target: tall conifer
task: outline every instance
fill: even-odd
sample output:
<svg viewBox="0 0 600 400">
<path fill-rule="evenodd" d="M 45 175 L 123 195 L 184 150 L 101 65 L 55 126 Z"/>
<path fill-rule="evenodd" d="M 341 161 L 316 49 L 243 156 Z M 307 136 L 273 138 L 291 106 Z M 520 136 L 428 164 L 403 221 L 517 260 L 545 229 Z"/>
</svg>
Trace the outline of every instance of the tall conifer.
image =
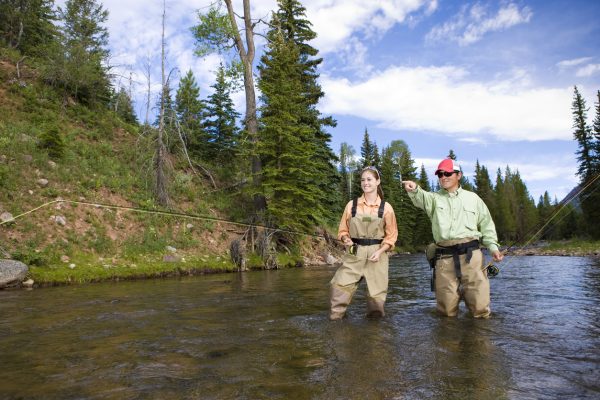
<svg viewBox="0 0 600 400">
<path fill-rule="evenodd" d="M 310 135 L 306 139 L 314 143 L 314 151 L 313 158 L 320 165 L 313 178 L 321 190 L 321 201 L 330 209 L 341 202 L 341 192 L 333 190 L 339 180 L 339 176 L 336 164 L 338 160 L 330 146 L 331 135 L 325 130 L 329 127 L 335 127 L 338 123 L 330 116 L 322 116 L 317 107 L 318 103 L 324 94 L 318 81 L 319 76 L 318 67 L 322 62 L 322 58 L 318 57 L 318 50 L 308 43 L 318 35 L 312 30 L 312 24 L 306 17 L 306 8 L 297 0 L 277 0 L 278 8 L 276 15 L 285 41 L 294 43 L 298 50 L 297 68 L 299 72 L 301 87 L 302 108 L 299 112 L 299 122 L 311 128 Z"/>
<path fill-rule="evenodd" d="M 241 116 L 236 110 L 230 95 L 231 89 L 226 77 L 226 71 L 224 67 L 220 66 L 217 72 L 216 80 L 213 86 L 214 92 L 207 98 L 207 118 L 205 121 L 206 129 L 211 141 L 214 145 L 216 160 L 220 163 L 226 163 L 231 161 L 239 154 L 240 138 L 240 132 L 237 126 L 237 121 Z"/>
<path fill-rule="evenodd" d="M 299 51 L 298 47 L 294 42 L 286 41 L 275 13 L 271 21 L 272 27 L 268 34 L 269 43 L 258 68 L 260 73 L 258 84 L 262 94 L 261 120 L 259 134 L 260 140 L 256 149 L 263 166 L 262 190 L 267 202 L 267 212 L 274 224 L 288 228 L 299 229 L 323 222 L 326 215 L 325 203 L 318 178 L 323 176 L 321 172 L 322 163 L 314 157 L 317 145 L 314 140 L 314 129 L 301 119 L 305 109 L 305 100 L 303 96 L 302 70 L 298 67 Z"/>
</svg>

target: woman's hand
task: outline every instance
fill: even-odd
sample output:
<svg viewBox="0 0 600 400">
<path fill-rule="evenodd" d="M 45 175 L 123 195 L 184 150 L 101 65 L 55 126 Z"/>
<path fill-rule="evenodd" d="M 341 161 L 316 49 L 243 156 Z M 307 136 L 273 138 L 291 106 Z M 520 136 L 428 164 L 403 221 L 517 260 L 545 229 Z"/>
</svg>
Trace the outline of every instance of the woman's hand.
<svg viewBox="0 0 600 400">
<path fill-rule="evenodd" d="M 384 248 L 380 248 L 380 249 L 374 252 L 368 259 L 370 261 L 375 262 L 379 261 L 380 256 L 385 250 Z"/>
</svg>

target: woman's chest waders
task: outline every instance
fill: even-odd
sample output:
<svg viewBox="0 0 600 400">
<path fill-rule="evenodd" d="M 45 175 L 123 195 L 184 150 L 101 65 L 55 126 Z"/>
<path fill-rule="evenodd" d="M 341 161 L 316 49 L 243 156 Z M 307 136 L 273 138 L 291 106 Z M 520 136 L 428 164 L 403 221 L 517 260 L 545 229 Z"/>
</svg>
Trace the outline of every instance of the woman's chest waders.
<svg viewBox="0 0 600 400">
<path fill-rule="evenodd" d="M 331 282 L 331 310 L 330 319 L 338 319 L 342 317 L 356 290 L 360 281 L 364 278 L 366 282 L 368 292 L 367 301 L 367 315 L 384 315 L 383 306 L 387 295 L 388 279 L 388 256 L 385 252 L 380 255 L 378 261 L 374 262 L 368 260 L 371 255 L 380 248 L 385 232 L 385 225 L 383 217 L 384 202 L 382 202 L 377 215 L 363 214 L 356 213 L 356 199 L 349 224 L 349 232 L 354 244 L 352 254 L 348 253 L 344 256 L 343 263 L 338 269 Z"/>
</svg>

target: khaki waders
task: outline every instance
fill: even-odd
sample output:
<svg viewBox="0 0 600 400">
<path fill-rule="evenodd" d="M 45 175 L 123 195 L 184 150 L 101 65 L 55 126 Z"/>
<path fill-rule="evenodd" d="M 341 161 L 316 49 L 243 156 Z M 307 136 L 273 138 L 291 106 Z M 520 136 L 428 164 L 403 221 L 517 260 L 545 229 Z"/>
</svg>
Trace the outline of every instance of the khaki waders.
<svg viewBox="0 0 600 400">
<path fill-rule="evenodd" d="M 339 267 L 331 281 L 330 296 L 330 319 L 335 320 L 343 318 L 361 279 L 365 279 L 367 286 L 367 316 L 384 316 L 384 304 L 386 299 L 388 284 L 388 266 L 389 262 L 387 253 L 382 253 L 376 263 L 368 260 L 371 255 L 380 248 L 382 244 L 373 244 L 371 245 L 358 245 L 355 255 L 346 253 L 343 260 L 343 264 Z M 357 214 L 350 219 L 349 230 L 350 236 L 354 239 L 382 239 L 385 235 L 383 218 L 376 215 Z"/>
<path fill-rule="evenodd" d="M 458 315 L 459 303 L 462 295 L 469 310 L 475 318 L 486 318 L 490 316 L 490 284 L 484 266 L 483 253 L 478 249 L 474 249 L 470 260 L 467 264 L 467 254 L 462 254 L 458 256 L 460 264 L 460 280 L 457 276 L 453 255 L 443 255 L 437 258 L 435 272 L 435 289 L 437 305 L 437 309 L 441 314 L 452 317 Z M 463 239 L 437 243 L 441 246 L 450 246 L 463 243 L 472 239 Z"/>
</svg>

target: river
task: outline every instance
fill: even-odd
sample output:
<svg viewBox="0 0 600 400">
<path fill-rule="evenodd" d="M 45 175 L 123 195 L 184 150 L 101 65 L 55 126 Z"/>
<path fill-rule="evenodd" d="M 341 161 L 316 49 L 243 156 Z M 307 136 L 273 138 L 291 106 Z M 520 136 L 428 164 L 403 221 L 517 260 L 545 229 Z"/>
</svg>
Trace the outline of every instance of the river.
<svg viewBox="0 0 600 400">
<path fill-rule="evenodd" d="M 429 291 L 429 268 L 422 255 L 394 257 L 390 265 L 390 285 L 385 318 L 378 320 L 365 319 L 365 285 L 360 287 L 344 321 L 328 322 L 328 283 L 335 269 L 325 267 L 212 275 L 172 279 L 109 283 L 40 289 L 0 291 L 0 399 L 544 399 L 600 398 L 600 259 L 587 257 L 508 257 L 499 276 L 492 280 L 492 319 L 475 321 L 466 314 L 464 303 L 457 319 L 436 316 L 434 295 Z"/>
</svg>

